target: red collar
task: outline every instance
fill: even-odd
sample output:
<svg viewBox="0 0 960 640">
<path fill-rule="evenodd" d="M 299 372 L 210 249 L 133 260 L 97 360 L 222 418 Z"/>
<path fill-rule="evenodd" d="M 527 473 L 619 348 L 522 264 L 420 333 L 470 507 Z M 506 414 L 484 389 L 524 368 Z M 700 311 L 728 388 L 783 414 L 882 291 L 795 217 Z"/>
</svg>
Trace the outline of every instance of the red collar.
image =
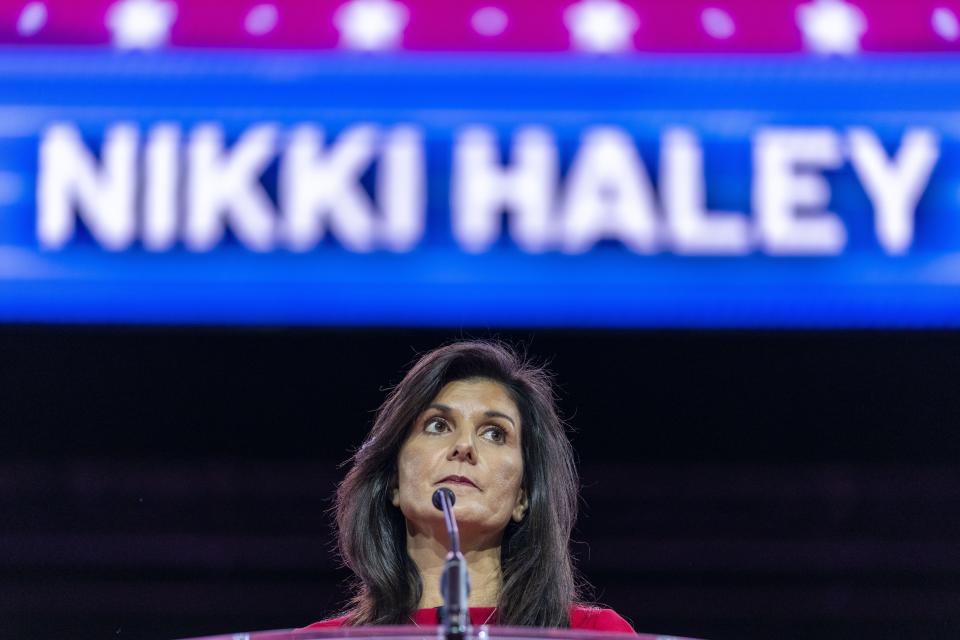
<svg viewBox="0 0 960 640">
<path fill-rule="evenodd" d="M 495 613 L 495 607 L 470 607 L 469 612 L 471 621 L 473 625 L 497 624 L 497 616 Z M 417 609 L 411 616 L 411 623 L 422 626 L 430 626 L 439 624 L 437 608 L 429 608 L 425 609 Z"/>
</svg>

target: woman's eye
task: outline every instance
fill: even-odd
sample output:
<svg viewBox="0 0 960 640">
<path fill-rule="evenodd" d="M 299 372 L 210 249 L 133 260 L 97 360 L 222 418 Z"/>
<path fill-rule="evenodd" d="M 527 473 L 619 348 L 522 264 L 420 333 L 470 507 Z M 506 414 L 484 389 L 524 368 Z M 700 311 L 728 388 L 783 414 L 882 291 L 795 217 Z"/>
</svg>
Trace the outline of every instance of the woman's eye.
<svg viewBox="0 0 960 640">
<path fill-rule="evenodd" d="M 448 429 L 448 425 L 446 421 L 440 418 L 432 418 L 427 420 L 424 426 L 424 431 L 431 433 L 442 433 Z"/>
<path fill-rule="evenodd" d="M 496 426 L 491 426 L 485 429 L 484 429 L 481 435 L 485 438 L 493 442 L 502 443 L 506 441 L 506 431 L 502 427 Z"/>
</svg>

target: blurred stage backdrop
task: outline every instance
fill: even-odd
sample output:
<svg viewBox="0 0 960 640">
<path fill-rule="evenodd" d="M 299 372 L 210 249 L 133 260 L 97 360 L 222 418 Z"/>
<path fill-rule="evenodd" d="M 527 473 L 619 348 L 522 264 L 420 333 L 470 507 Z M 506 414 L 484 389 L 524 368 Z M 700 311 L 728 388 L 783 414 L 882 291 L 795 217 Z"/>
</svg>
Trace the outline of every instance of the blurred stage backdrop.
<svg viewBox="0 0 960 640">
<path fill-rule="evenodd" d="M 332 555 L 330 496 L 385 393 L 417 353 L 459 337 L 498 337 L 552 362 L 580 460 L 585 502 L 574 548 L 599 600 L 618 609 L 641 631 L 715 638 L 956 638 L 960 629 L 960 190 L 960 4 L 954 0 L 676 0 L 444 1 L 436 0 L 5 0 L 0 3 L 0 638 L 163 638 L 306 625 L 343 604 L 342 573 Z"/>
</svg>

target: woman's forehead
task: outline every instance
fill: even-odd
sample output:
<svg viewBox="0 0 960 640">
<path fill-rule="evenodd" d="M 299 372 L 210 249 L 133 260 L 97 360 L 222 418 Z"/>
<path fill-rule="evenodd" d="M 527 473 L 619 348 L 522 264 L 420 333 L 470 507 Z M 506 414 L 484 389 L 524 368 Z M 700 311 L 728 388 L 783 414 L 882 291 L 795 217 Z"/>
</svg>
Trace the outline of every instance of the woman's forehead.
<svg viewBox="0 0 960 640">
<path fill-rule="evenodd" d="M 501 382 L 488 378 L 476 377 L 454 380 L 446 383 L 431 401 L 430 405 L 443 405 L 460 412 L 486 411 L 490 410 L 505 414 L 518 424 L 520 416 L 519 410 L 509 390 Z"/>
</svg>

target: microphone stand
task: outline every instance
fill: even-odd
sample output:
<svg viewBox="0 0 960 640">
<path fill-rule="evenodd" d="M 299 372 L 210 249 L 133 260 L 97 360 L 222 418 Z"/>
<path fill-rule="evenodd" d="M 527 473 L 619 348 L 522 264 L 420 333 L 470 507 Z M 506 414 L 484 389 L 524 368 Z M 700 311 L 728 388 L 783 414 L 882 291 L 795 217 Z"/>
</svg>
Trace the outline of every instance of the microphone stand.
<svg viewBox="0 0 960 640">
<path fill-rule="evenodd" d="M 444 604 L 440 609 L 440 621 L 443 634 L 447 640 L 463 640 L 472 630 L 468 607 L 468 596 L 470 591 L 469 576 L 466 561 L 460 550 L 459 532 L 453 511 L 456 496 L 450 489 L 440 488 L 433 495 L 433 503 L 436 508 L 443 511 L 445 523 L 450 541 L 450 550 L 446 557 L 440 583 L 441 594 Z"/>
</svg>

